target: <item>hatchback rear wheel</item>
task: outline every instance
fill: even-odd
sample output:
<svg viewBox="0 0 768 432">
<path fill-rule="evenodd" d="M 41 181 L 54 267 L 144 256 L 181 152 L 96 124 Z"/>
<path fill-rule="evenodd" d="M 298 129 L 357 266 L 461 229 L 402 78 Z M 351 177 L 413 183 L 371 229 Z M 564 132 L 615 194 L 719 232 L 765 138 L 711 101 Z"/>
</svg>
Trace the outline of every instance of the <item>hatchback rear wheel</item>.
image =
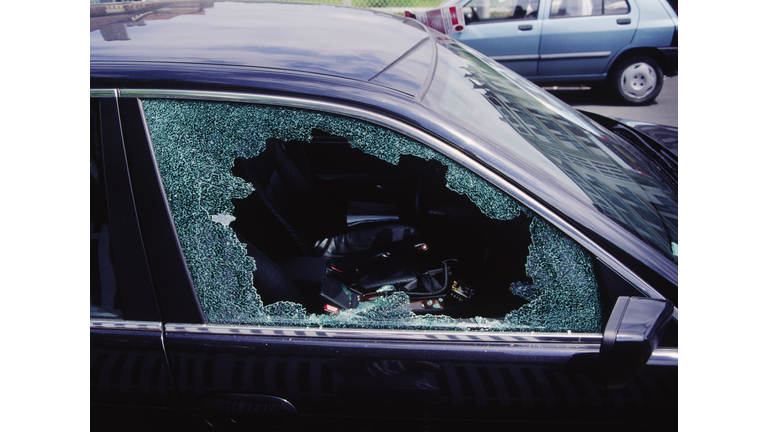
<svg viewBox="0 0 768 432">
<path fill-rule="evenodd" d="M 640 105 L 649 103 L 655 99 L 661 91 L 663 84 L 663 73 L 657 62 L 651 58 L 646 56 L 635 56 L 624 61 L 616 68 L 612 79 L 613 89 L 617 97 L 623 102 L 635 105 Z"/>
</svg>

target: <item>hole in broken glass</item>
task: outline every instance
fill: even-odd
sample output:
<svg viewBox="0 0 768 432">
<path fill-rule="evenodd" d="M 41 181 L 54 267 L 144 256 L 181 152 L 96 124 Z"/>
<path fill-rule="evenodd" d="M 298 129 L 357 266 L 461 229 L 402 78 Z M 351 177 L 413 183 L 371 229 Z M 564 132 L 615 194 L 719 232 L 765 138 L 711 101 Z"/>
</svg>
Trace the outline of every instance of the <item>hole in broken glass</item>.
<svg viewBox="0 0 768 432">
<path fill-rule="evenodd" d="M 212 323 L 280 325 L 349 328 L 600 332 L 602 313 L 590 256 L 579 246 L 486 181 L 434 151 L 400 134 L 354 119 L 302 110 L 245 104 L 159 100 L 142 101 L 160 173 L 182 247 L 206 320 Z"/>
</svg>

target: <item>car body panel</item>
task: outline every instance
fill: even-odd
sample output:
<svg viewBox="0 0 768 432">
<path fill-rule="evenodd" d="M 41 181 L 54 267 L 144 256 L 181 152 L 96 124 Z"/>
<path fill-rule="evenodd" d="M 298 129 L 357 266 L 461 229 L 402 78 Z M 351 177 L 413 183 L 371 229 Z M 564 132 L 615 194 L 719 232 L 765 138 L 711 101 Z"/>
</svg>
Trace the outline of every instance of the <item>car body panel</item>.
<svg viewBox="0 0 768 432">
<path fill-rule="evenodd" d="M 162 323 L 127 320 L 92 320 L 90 334 L 90 425 L 92 430 L 135 430 L 139 428 L 153 430 L 185 428 L 185 415 L 178 401 L 173 377 L 166 358 L 162 340 L 163 328 Z"/>
<path fill-rule="evenodd" d="M 671 46 L 673 36 L 678 24 L 677 17 L 674 13 L 671 13 L 663 7 L 659 8 L 648 8 L 643 12 L 642 19 L 639 20 L 638 30 L 632 44 L 637 47 L 641 46 L 664 47 Z M 667 2 L 660 0 L 660 5 L 664 6 Z M 673 26 L 669 25 L 671 21 Z"/>
<path fill-rule="evenodd" d="M 620 122 L 629 126 L 634 129 L 639 131 L 647 135 L 655 141 L 661 143 L 673 153 L 677 156 L 678 154 L 678 127 L 660 125 L 653 123 L 623 119 L 619 119 Z"/>
<path fill-rule="evenodd" d="M 539 340 L 522 337 L 515 343 L 470 340 L 459 342 L 453 334 L 435 334 L 432 341 L 408 341 L 408 333 L 397 335 L 401 340 L 370 341 L 349 339 L 349 335 L 318 339 L 309 331 L 278 329 L 256 332 L 246 327 L 207 326 L 199 328 L 169 325 L 167 342 L 170 361 L 177 373 L 181 403 L 191 411 L 190 430 L 206 430 L 209 413 L 196 408 L 220 394 L 258 394 L 275 396 L 290 402 L 302 416 L 293 430 L 363 430 L 384 431 L 392 429 L 417 430 L 424 427 L 457 430 L 479 424 L 489 427 L 536 426 L 547 430 L 576 425 L 603 430 L 605 424 L 630 430 L 652 427 L 664 428 L 676 418 L 676 367 L 647 366 L 630 386 L 620 391 L 598 389 L 592 383 L 587 366 L 599 347 L 588 337 L 572 336 L 572 342 Z M 654 416 L 643 420 L 629 406 L 653 403 Z M 264 414 L 258 414 L 241 421 L 256 425 L 263 421 Z M 206 345 L 211 354 L 199 352 L 200 345 Z"/>
</svg>

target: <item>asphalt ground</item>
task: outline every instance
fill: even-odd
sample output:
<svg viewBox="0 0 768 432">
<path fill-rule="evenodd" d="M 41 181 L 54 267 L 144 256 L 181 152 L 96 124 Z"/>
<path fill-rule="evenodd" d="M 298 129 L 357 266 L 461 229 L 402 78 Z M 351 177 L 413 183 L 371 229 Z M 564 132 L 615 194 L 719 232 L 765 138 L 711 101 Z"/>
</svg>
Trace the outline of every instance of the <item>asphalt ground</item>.
<svg viewBox="0 0 768 432">
<path fill-rule="evenodd" d="M 645 106 L 631 106 L 623 105 L 614 101 L 608 96 L 602 93 L 586 88 L 544 87 L 547 91 L 575 108 L 615 118 L 643 121 L 677 127 L 678 123 L 678 76 L 674 77 L 665 77 L 661 92 L 654 102 Z"/>
</svg>

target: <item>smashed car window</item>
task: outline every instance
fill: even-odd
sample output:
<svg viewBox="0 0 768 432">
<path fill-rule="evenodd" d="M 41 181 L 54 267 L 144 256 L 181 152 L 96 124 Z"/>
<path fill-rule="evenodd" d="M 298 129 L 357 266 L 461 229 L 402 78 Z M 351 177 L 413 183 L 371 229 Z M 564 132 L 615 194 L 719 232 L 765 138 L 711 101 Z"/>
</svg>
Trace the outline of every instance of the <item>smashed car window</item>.
<svg viewBox="0 0 768 432">
<path fill-rule="evenodd" d="M 147 99 L 142 101 L 148 129 L 171 213 L 201 307 L 208 323 L 346 328 L 576 332 L 600 332 L 604 320 L 591 256 L 580 246 L 488 182 L 434 150 L 396 132 L 355 119 L 306 110 L 249 104 Z"/>
</svg>

